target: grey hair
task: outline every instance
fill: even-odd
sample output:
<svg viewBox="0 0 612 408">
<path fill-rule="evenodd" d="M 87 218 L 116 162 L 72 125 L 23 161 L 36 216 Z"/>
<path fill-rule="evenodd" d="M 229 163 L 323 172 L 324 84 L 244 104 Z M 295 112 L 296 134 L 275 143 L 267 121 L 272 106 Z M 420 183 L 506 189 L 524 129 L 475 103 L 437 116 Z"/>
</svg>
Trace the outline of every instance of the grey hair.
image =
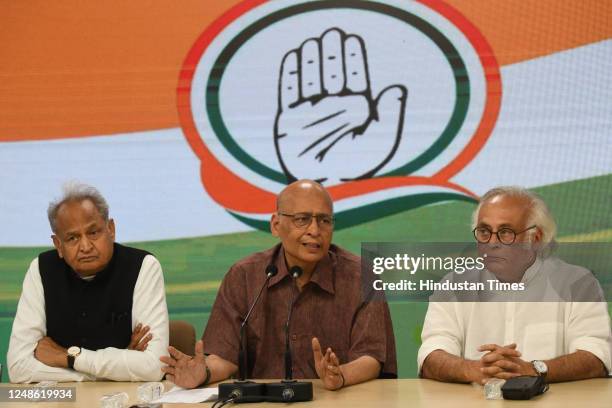
<svg viewBox="0 0 612 408">
<path fill-rule="evenodd" d="M 527 200 L 529 209 L 528 226 L 534 225 L 541 231 L 542 237 L 542 254 L 545 255 L 554 247 L 557 230 L 557 225 L 548 207 L 541 197 L 535 193 L 527 189 L 516 186 L 502 186 L 491 189 L 482 196 L 477 207 L 472 216 L 472 228 L 476 227 L 479 212 L 483 204 L 487 203 L 497 196 L 503 196 L 521 198 Z"/>
<path fill-rule="evenodd" d="M 95 187 L 76 181 L 71 181 L 64 184 L 62 188 L 63 193 L 61 197 L 51 202 L 48 207 L 47 213 L 50 225 L 53 232 L 56 233 L 56 222 L 57 214 L 61 206 L 65 203 L 72 201 L 80 202 L 86 200 L 91 201 L 100 213 L 105 222 L 109 220 L 109 207 L 107 202 L 100 192 Z"/>
</svg>

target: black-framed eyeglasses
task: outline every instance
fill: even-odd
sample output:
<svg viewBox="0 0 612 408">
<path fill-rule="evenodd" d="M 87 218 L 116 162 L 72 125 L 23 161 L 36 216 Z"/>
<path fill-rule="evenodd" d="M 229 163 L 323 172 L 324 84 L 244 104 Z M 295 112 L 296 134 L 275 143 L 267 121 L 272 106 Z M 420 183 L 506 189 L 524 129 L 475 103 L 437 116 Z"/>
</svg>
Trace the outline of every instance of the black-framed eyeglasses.
<svg viewBox="0 0 612 408">
<path fill-rule="evenodd" d="M 315 218 L 317 222 L 318 227 L 324 229 L 329 229 L 333 227 L 335 221 L 333 216 L 328 214 L 317 214 L 302 212 L 304 213 L 296 213 L 292 214 L 279 212 L 277 213 L 282 216 L 290 217 L 295 227 L 300 228 L 304 228 L 310 226 L 313 218 Z"/>
<path fill-rule="evenodd" d="M 473 234 L 476 240 L 480 243 L 488 243 L 493 235 L 494 233 L 497 237 L 498 241 L 505 245 L 509 245 L 513 244 L 517 236 L 527 231 L 537 227 L 535 224 L 523 230 L 518 232 L 516 232 L 510 228 L 504 227 L 495 232 L 487 227 L 477 227 L 473 229 Z"/>
</svg>

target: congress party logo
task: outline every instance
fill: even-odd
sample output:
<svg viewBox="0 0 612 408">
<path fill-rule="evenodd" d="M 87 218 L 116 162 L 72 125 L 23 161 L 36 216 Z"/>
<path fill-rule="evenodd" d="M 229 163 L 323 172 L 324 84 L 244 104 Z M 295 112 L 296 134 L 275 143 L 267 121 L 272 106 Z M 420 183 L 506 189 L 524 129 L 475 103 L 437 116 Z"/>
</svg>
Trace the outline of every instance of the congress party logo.
<svg viewBox="0 0 612 408">
<path fill-rule="evenodd" d="M 200 176 L 207 194 L 236 218 L 253 227 L 267 231 L 269 216 L 275 209 L 275 195 L 290 181 L 308 177 L 326 185 L 335 202 L 337 228 L 343 228 L 428 204 L 452 200 L 474 201 L 476 197 L 469 189 L 454 182 L 453 178 L 478 155 L 494 128 L 501 102 L 501 82 L 498 63 L 485 38 L 467 18 L 441 1 L 257 1 L 244 1 L 225 12 L 199 36 L 185 59 L 177 90 L 178 111 L 183 132 L 201 163 Z"/>
<path fill-rule="evenodd" d="M 361 36 L 344 33 L 340 28 L 334 27 L 325 31 L 320 37 L 307 39 L 296 49 L 290 50 L 283 57 L 278 78 L 278 108 L 274 126 L 274 139 L 278 160 L 287 179 L 308 178 L 324 183 L 336 183 L 373 177 L 396 153 L 402 134 L 407 93 L 406 86 L 399 84 L 387 86 L 377 95 L 372 94 L 368 69 L 366 45 Z M 367 155 L 349 165 L 338 166 L 346 156 L 360 151 L 368 151 Z"/>
</svg>

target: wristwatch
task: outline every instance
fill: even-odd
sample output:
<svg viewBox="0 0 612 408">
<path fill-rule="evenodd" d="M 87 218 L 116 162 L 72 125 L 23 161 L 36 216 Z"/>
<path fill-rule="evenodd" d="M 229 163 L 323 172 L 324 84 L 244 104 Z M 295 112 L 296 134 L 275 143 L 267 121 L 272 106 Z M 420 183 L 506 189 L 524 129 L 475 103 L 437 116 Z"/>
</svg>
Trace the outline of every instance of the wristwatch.
<svg viewBox="0 0 612 408">
<path fill-rule="evenodd" d="M 71 346 L 67 351 L 67 362 L 68 368 L 73 369 L 74 369 L 74 366 L 75 358 L 80 355 L 81 351 L 81 348 L 77 346 Z"/>
<path fill-rule="evenodd" d="M 548 370 L 547 364 L 543 361 L 539 360 L 534 360 L 531 362 L 538 376 L 545 378 L 547 374 Z"/>
</svg>

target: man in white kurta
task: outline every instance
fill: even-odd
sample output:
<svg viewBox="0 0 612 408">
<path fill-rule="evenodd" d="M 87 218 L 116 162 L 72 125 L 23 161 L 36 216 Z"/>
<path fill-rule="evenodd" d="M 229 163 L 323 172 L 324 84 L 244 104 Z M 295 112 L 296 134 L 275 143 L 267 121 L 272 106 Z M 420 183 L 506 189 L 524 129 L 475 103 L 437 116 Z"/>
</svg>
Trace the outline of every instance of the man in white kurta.
<svg viewBox="0 0 612 408">
<path fill-rule="evenodd" d="M 517 241 L 549 244 L 554 236 L 555 226 L 543 201 L 528 191 L 516 188 L 499 188 L 484 195 L 477 210 L 475 234 L 478 241 L 486 244 L 490 261 L 485 263 L 488 269 L 478 272 L 477 280 L 495 279 L 506 282 L 522 282 L 525 290 L 490 294 L 486 302 L 430 302 L 422 333 L 422 343 L 418 355 L 419 372 L 423 377 L 456 382 L 482 382 L 492 377 L 507 379 L 519 375 L 543 375 L 548 382 L 576 380 L 607 375 L 611 368 L 612 340 L 608 308 L 599 285 L 592 273 L 583 268 L 568 264 L 542 251 L 533 251 L 533 257 L 521 260 L 512 257 L 511 244 Z"/>
</svg>

